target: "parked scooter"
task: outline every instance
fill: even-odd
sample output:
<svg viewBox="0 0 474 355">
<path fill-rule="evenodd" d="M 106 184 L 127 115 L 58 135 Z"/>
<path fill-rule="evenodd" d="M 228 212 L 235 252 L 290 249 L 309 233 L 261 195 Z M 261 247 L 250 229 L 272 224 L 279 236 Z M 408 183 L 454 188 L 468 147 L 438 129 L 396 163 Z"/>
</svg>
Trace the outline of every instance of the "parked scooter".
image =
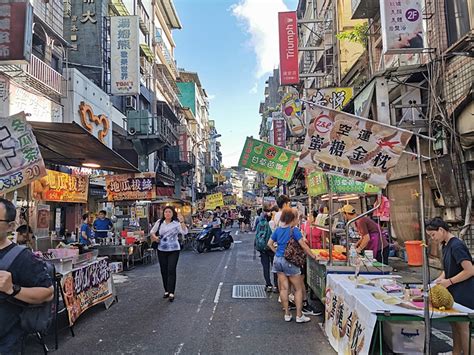
<svg viewBox="0 0 474 355">
<path fill-rule="evenodd" d="M 229 249 L 234 241 L 231 235 L 231 230 L 223 230 L 219 237 L 214 238 L 214 242 L 211 244 L 212 238 L 211 230 L 212 228 L 212 224 L 204 226 L 204 228 L 201 232 L 196 239 L 196 250 L 200 253 L 204 252 L 205 250 L 209 251 L 216 248 L 220 248 Z"/>
</svg>

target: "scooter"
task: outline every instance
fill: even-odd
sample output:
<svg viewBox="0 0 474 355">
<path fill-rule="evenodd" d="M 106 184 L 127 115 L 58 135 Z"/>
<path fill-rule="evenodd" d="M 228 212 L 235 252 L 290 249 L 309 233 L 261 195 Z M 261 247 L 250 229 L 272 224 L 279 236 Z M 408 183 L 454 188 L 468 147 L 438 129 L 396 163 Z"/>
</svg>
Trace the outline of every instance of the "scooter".
<svg viewBox="0 0 474 355">
<path fill-rule="evenodd" d="M 200 254 L 206 250 L 211 250 L 216 248 L 220 248 L 229 249 L 234 241 L 230 230 L 223 230 L 220 235 L 217 239 L 217 243 L 215 240 L 211 245 L 212 236 L 211 232 L 212 224 L 206 225 L 199 235 L 197 236 L 196 241 L 196 249 Z"/>
</svg>

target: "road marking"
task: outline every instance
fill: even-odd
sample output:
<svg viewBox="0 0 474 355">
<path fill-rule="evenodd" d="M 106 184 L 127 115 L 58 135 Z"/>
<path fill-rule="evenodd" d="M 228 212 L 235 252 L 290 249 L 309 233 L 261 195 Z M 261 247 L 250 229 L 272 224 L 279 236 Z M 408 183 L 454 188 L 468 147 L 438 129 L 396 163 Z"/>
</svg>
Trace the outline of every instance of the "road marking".
<svg viewBox="0 0 474 355">
<path fill-rule="evenodd" d="M 174 353 L 174 355 L 176 355 L 180 354 L 183 348 L 184 344 L 185 343 L 180 343 L 182 344 L 179 344 L 177 349 Z"/>
<path fill-rule="evenodd" d="M 196 313 L 199 313 L 201 309 L 202 305 L 205 300 L 205 298 L 202 298 L 200 301 L 200 302 L 197 309 Z"/>
<path fill-rule="evenodd" d="M 223 284 L 223 282 L 220 282 L 217 290 L 216 293 L 214 300 L 214 303 L 218 303 L 219 301 L 220 296 Z M 224 267 L 227 268 L 227 267 L 228 266 Z"/>
<path fill-rule="evenodd" d="M 432 328 L 432 334 L 436 336 L 439 339 L 444 341 L 451 347 L 453 346 L 453 342 L 452 338 L 448 336 L 442 332 L 436 329 Z"/>
</svg>

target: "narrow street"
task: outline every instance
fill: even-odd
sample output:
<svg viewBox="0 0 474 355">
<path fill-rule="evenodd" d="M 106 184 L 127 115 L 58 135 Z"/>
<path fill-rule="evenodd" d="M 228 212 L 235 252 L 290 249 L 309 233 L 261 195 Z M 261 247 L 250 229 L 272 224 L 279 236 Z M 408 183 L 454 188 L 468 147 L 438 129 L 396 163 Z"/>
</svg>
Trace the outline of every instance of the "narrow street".
<svg viewBox="0 0 474 355">
<path fill-rule="evenodd" d="M 116 284 L 119 301 L 107 310 L 100 304 L 81 316 L 74 328 L 76 336 L 72 337 L 66 328 L 60 332 L 59 354 L 106 353 L 169 354 L 276 354 L 294 352 L 301 354 L 334 354 L 319 325 L 324 317 L 312 317 L 312 322 L 305 324 L 285 323 L 281 312 L 277 294 L 272 293 L 265 299 L 232 299 L 232 286 L 238 284 L 264 284 L 259 257 L 253 253 L 253 234 L 237 234 L 235 238 L 237 242 L 229 251 L 216 251 L 199 254 L 192 251 L 182 251 L 178 265 L 178 279 L 175 303 L 162 299 L 161 277 L 158 264 L 146 266 L 139 265 L 130 272 L 122 273 L 118 279 L 124 282 Z M 40 347 L 30 341 L 27 353 L 40 353 Z M 53 343 L 48 338 L 48 345 Z"/>
</svg>

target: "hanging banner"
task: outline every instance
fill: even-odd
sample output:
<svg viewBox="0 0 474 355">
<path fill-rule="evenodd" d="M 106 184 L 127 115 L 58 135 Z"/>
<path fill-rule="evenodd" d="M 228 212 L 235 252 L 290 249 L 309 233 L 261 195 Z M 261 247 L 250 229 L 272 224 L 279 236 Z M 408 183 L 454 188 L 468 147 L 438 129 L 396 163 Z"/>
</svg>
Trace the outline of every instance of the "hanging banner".
<svg viewBox="0 0 474 355">
<path fill-rule="evenodd" d="M 406 53 L 410 53 L 421 52 L 424 47 L 423 18 L 422 16 L 423 0 L 414 0 L 392 1 L 380 0 L 380 7 L 381 29 L 383 45 L 383 54 Z"/>
<path fill-rule="evenodd" d="M 353 95 L 353 87 L 336 87 L 334 88 L 310 89 L 307 90 L 307 95 L 308 101 L 314 102 L 316 105 L 328 107 L 337 110 L 341 110 L 351 99 Z"/>
<path fill-rule="evenodd" d="M 247 137 L 239 162 L 239 166 L 258 171 L 285 181 L 290 181 L 296 168 L 298 159 L 298 153 L 273 145 L 248 137 Z"/>
<path fill-rule="evenodd" d="M 62 202 L 83 203 L 87 203 L 88 199 L 89 177 L 88 175 L 72 175 L 57 171 L 47 170 L 47 175 L 38 180 L 33 183 L 33 199 L 40 201 Z"/>
<path fill-rule="evenodd" d="M 324 173 L 320 171 L 313 171 L 306 174 L 306 185 L 308 193 L 308 195 L 314 197 L 314 196 L 318 196 L 324 194 L 326 194 L 328 191 L 326 179 Z"/>
<path fill-rule="evenodd" d="M 24 112 L 5 118 L 0 118 L 0 145 L 1 149 L 0 154 L 0 194 L 4 194 L 29 184 L 38 179 L 46 175 L 46 171 L 43 159 L 35 137 L 30 126 L 26 120 Z"/>
<path fill-rule="evenodd" d="M 223 199 L 224 205 L 227 209 L 236 209 L 237 201 L 236 196 L 234 195 L 227 195 L 226 197 L 225 195 Z"/>
<path fill-rule="evenodd" d="M 206 195 L 205 209 L 208 210 L 213 210 L 217 207 L 223 207 L 224 205 L 223 193 L 216 193 L 214 194 Z"/>
<path fill-rule="evenodd" d="M 308 108 L 310 120 L 308 124 L 308 130 L 300 159 L 300 166 L 306 168 L 313 168 L 318 167 L 326 172 L 344 176 L 360 181 L 364 181 L 383 188 L 387 185 L 391 172 L 412 135 L 411 133 L 379 124 L 375 121 L 365 120 L 353 115 L 314 105 Z"/>
<path fill-rule="evenodd" d="M 299 84 L 299 70 L 298 47 L 298 33 L 297 16 L 296 11 L 292 11 L 288 12 L 278 12 L 279 36 L 280 64 L 280 85 L 286 85 Z"/>
<path fill-rule="evenodd" d="M 285 147 L 286 145 L 286 124 L 285 120 L 281 119 L 275 120 L 274 118 L 273 123 L 274 144 L 278 146 Z"/>
<path fill-rule="evenodd" d="M 107 200 L 110 201 L 133 200 L 152 200 L 156 198 L 155 173 L 145 172 L 147 173 L 133 174 L 111 175 L 106 175 L 105 180 L 106 180 Z"/>
<path fill-rule="evenodd" d="M 328 193 L 327 181 L 328 179 L 330 188 L 333 193 L 344 194 L 374 194 L 380 192 L 380 188 L 370 184 L 361 182 L 348 178 L 336 175 L 327 175 L 327 179 L 326 178 L 324 173 L 320 171 L 313 171 L 306 174 L 306 188 L 307 186 L 309 196 L 317 196 Z"/>
<path fill-rule="evenodd" d="M 74 270 L 61 278 L 61 286 L 64 297 L 64 302 L 68 313 L 69 323 L 72 326 L 82 313 L 91 307 L 113 297 L 112 276 L 109 266 L 106 259 L 101 259 Z"/>
<path fill-rule="evenodd" d="M 140 92 L 140 79 L 139 56 L 139 16 L 110 16 L 111 35 L 111 95 L 138 95 Z"/>
<path fill-rule="evenodd" d="M 291 93 L 284 96 L 281 102 L 282 114 L 288 126 L 291 136 L 300 137 L 304 135 L 306 130 L 305 129 L 304 119 L 303 116 L 302 103 L 297 94 L 291 94 Z"/>
</svg>

